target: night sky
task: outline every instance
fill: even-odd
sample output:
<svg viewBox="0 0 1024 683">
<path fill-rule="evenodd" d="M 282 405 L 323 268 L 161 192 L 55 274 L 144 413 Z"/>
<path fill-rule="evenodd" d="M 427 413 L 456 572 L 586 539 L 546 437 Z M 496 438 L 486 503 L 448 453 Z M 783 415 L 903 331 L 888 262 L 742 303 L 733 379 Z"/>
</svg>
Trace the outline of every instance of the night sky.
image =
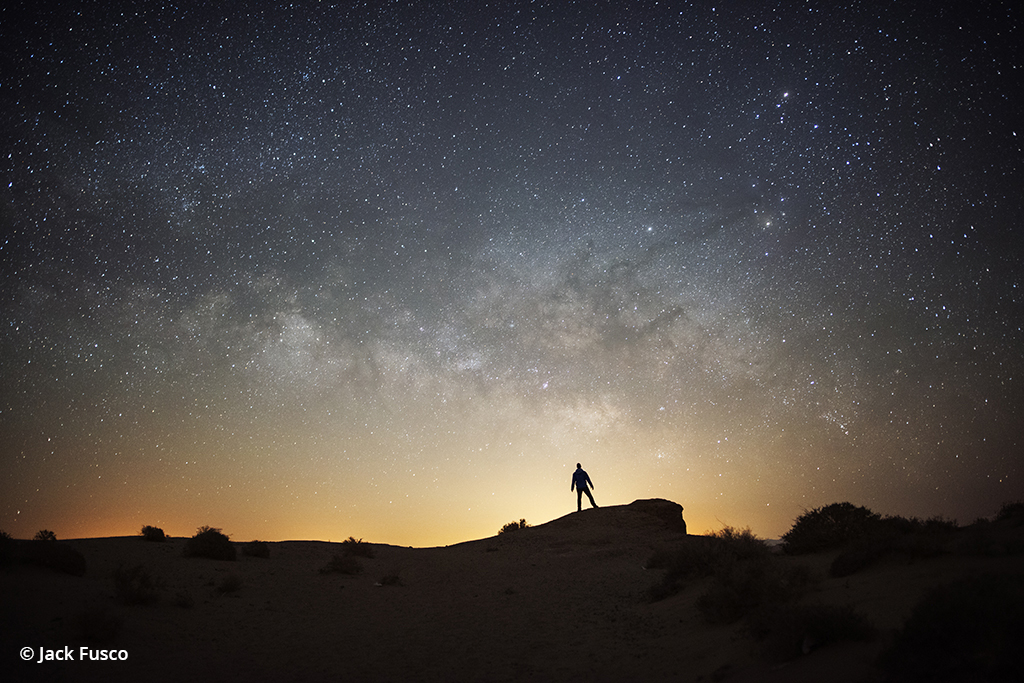
<svg viewBox="0 0 1024 683">
<path fill-rule="evenodd" d="M 778 538 L 804 510 L 846 500 L 879 513 L 973 521 L 1024 495 L 1024 249 L 1020 235 L 1024 204 L 1024 12 L 1016 2 L 697 3 L 596 1 L 299 3 L 14 2 L 0 11 L 0 529 L 23 539 L 46 527 L 62 538 L 136 534 L 144 523 L 181 537 L 209 524 L 238 539 L 360 539 L 424 547 L 490 536 L 512 519 L 540 523 L 576 510 L 570 472 L 582 461 L 602 506 L 658 496 L 679 502 L 693 534 L 730 525 Z"/>
</svg>

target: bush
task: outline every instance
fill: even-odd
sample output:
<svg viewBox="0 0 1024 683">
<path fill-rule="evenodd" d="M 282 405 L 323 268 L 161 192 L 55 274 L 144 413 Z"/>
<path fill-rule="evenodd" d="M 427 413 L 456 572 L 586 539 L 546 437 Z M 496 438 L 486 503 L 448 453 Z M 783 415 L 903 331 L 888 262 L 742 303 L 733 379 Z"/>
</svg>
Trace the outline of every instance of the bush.
<svg viewBox="0 0 1024 683">
<path fill-rule="evenodd" d="M 880 516 L 864 507 L 860 507 L 844 502 L 817 508 L 807 512 L 798 517 L 793 526 L 782 538 L 784 551 L 791 554 L 800 554 L 820 552 L 838 548 L 852 541 L 865 536 L 871 531 L 879 528 Z"/>
<path fill-rule="evenodd" d="M 161 528 L 146 525 L 141 528 L 140 534 L 147 542 L 164 542 L 168 539 Z"/>
<path fill-rule="evenodd" d="M 880 663 L 894 681 L 952 682 L 957 681 L 1016 681 L 1024 667 L 1024 656 L 1019 646 L 1024 640 L 1024 581 L 1018 576 L 968 578 L 931 590 L 915 608 L 893 645 L 880 657 Z"/>
<path fill-rule="evenodd" d="M 843 578 L 854 574 L 868 567 L 892 552 L 892 542 L 875 539 L 856 541 L 849 549 L 842 552 L 833 560 L 829 570 L 829 575 L 835 578 Z"/>
<path fill-rule="evenodd" d="M 0 567 L 13 561 L 15 541 L 7 532 L 0 530 Z"/>
<path fill-rule="evenodd" d="M 159 597 L 158 592 L 161 587 L 160 582 L 152 577 L 147 568 L 141 565 L 126 567 L 121 565 L 113 573 L 113 580 L 117 599 L 125 605 L 141 605 L 155 603 Z"/>
<path fill-rule="evenodd" d="M 646 563 L 648 569 L 667 568 L 665 576 L 647 591 L 647 597 L 652 601 L 657 601 L 678 593 L 687 581 L 730 570 L 737 562 L 766 561 L 772 551 L 763 540 L 757 539 L 749 529 L 739 531 L 731 527 L 726 527 L 720 531 L 703 536 L 692 536 L 684 538 L 681 544 L 672 549 L 664 549 L 653 554 Z"/>
<path fill-rule="evenodd" d="M 514 521 L 506 524 L 499 530 L 498 535 L 505 534 L 527 528 L 530 526 L 525 519 L 522 519 L 517 522 Z"/>
<path fill-rule="evenodd" d="M 906 555 L 912 560 L 932 558 L 948 553 L 953 539 L 952 533 L 927 527 L 923 533 L 910 535 L 896 540 L 895 545 L 895 550 Z"/>
<path fill-rule="evenodd" d="M 810 580 L 808 573 L 802 568 L 783 568 L 776 562 L 772 562 L 770 557 L 764 556 L 732 564 L 715 573 L 711 585 L 698 599 L 696 605 L 703 618 L 710 624 L 730 624 L 763 606 L 776 604 L 799 597 Z"/>
<path fill-rule="evenodd" d="M 762 539 L 758 539 L 749 528 L 741 530 L 726 525 L 721 531 L 708 533 L 708 537 L 719 540 L 719 547 L 736 559 L 754 559 L 768 556 L 771 552 L 769 546 Z"/>
<path fill-rule="evenodd" d="M 195 535 L 186 541 L 183 553 L 184 557 L 203 557 L 217 560 L 232 561 L 236 560 L 236 550 L 229 537 L 223 534 L 220 529 L 207 526 L 201 526 Z"/>
<path fill-rule="evenodd" d="M 956 519 L 947 519 L 941 516 L 935 516 L 926 520 L 923 524 L 925 532 L 934 534 L 955 532 L 960 528 Z"/>
<path fill-rule="evenodd" d="M 886 517 L 870 524 L 862 536 L 853 540 L 835 559 L 830 568 L 830 575 L 834 577 L 845 577 L 865 569 L 885 557 L 896 554 L 908 557 L 912 560 L 935 557 L 948 552 L 947 546 L 952 546 L 953 536 L 959 529 L 957 522 L 934 516 L 924 522 L 916 518 Z"/>
<path fill-rule="evenodd" d="M 1019 526 L 1024 523 L 1024 501 L 1007 502 L 1002 505 L 996 516 L 996 522 L 1010 522 L 1015 526 Z"/>
<path fill-rule="evenodd" d="M 782 660 L 789 660 L 809 653 L 815 649 L 835 642 L 854 641 L 861 642 L 873 639 L 877 634 L 876 630 L 861 613 L 855 611 L 852 606 L 776 604 L 752 613 L 749 623 L 749 632 L 757 639 L 765 642 L 765 649 L 772 657 Z"/>
<path fill-rule="evenodd" d="M 319 570 L 321 574 L 338 573 L 348 575 L 355 575 L 361 573 L 363 569 L 361 564 L 355 556 L 345 553 L 336 553 L 328 563 Z"/>
<path fill-rule="evenodd" d="M 229 574 L 223 578 L 220 584 L 217 588 L 217 591 L 223 594 L 235 592 L 240 589 L 242 585 L 242 581 L 240 577 L 234 574 Z"/>
<path fill-rule="evenodd" d="M 75 576 L 83 576 L 86 571 L 86 561 L 83 555 L 77 550 L 60 542 L 40 541 L 15 541 L 23 552 L 23 559 L 26 563 L 44 567 L 60 572 Z"/>
<path fill-rule="evenodd" d="M 269 558 L 270 554 L 269 544 L 266 542 L 258 540 L 254 540 L 247 543 L 242 546 L 242 554 L 246 556 L 262 558 Z"/>
<path fill-rule="evenodd" d="M 32 540 L 39 541 L 56 541 L 57 539 L 55 533 L 49 530 L 44 529 L 37 532 Z"/>
<path fill-rule="evenodd" d="M 698 611 L 708 624 L 728 624 L 734 622 L 763 603 L 770 588 L 770 582 L 766 579 L 766 563 L 747 563 L 726 569 L 723 574 L 716 576 L 707 590 L 698 597 L 696 604 Z"/>
<path fill-rule="evenodd" d="M 371 544 L 363 542 L 361 538 L 358 540 L 351 536 L 342 543 L 342 549 L 344 554 L 372 559 L 375 555 L 374 551 Z"/>
</svg>

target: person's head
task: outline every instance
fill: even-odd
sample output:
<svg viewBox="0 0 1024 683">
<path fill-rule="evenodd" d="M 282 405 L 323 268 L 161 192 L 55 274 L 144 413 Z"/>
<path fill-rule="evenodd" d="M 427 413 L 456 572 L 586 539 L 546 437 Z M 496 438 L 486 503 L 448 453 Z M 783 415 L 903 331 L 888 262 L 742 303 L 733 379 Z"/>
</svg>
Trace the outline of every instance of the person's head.
<svg viewBox="0 0 1024 683">
<path fill-rule="evenodd" d="M 577 463 L 576 467 L 578 468 L 576 469 L 581 469 L 581 464 L 579 463 Z"/>
</svg>

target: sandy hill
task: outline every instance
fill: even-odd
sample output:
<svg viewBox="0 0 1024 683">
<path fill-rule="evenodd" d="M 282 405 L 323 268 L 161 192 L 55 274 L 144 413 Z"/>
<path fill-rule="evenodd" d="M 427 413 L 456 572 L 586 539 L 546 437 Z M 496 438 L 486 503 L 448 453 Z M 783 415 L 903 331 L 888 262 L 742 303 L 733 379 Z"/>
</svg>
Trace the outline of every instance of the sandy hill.
<svg viewBox="0 0 1024 683">
<path fill-rule="evenodd" d="M 346 547 L 338 543 L 299 541 L 269 543 L 269 559 L 242 555 L 232 562 L 182 556 L 185 538 L 150 544 L 137 537 L 65 541 L 88 561 L 83 577 L 20 563 L 0 568 L 0 594 L 4 595 L 0 668 L 5 680 L 77 680 L 512 681 L 523 680 L 672 681 L 860 681 L 883 680 L 873 661 L 927 589 L 962 576 L 988 572 L 1021 574 L 1021 556 L 965 556 L 944 554 L 911 563 L 897 556 L 843 579 L 826 578 L 834 553 L 800 557 L 776 556 L 772 561 L 815 577 L 798 601 L 813 604 L 851 605 L 879 631 L 873 641 L 827 644 L 792 660 L 773 655 L 770 645 L 750 637 L 746 621 L 710 626 L 695 607 L 712 578 L 691 580 L 681 592 L 654 603 L 646 596 L 666 571 L 646 567 L 653 556 L 702 538 L 686 535 L 679 504 L 655 500 L 578 512 L 542 525 L 443 548 L 407 548 L 378 544 L 358 546 L 373 557 L 355 556 L 361 572 L 353 575 L 321 572 Z M 123 605 L 111 577 L 118 568 L 139 567 L 159 585 L 152 604 Z M 82 646 L 124 653 L 128 661 L 79 662 Z M 62 651 L 67 645 L 76 661 L 37 661 L 40 648 Z M 33 661 L 21 662 L 19 651 L 31 646 Z"/>
</svg>

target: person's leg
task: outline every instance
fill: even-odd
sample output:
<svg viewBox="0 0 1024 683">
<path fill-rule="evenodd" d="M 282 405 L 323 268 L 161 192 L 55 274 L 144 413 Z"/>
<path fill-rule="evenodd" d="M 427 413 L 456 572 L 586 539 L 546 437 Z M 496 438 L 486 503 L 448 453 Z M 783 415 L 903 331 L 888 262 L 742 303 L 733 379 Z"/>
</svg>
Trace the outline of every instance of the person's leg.
<svg viewBox="0 0 1024 683">
<path fill-rule="evenodd" d="M 590 492 L 589 488 L 583 490 L 585 491 L 585 492 L 590 501 L 591 504 L 593 508 L 597 508 L 598 507 L 594 500 L 594 499 L 591 492 Z"/>
<path fill-rule="evenodd" d="M 578 509 L 580 512 L 582 508 L 582 496 L 584 491 L 583 487 L 577 487 Z M 589 491 L 588 494 L 589 496 Z"/>
</svg>

